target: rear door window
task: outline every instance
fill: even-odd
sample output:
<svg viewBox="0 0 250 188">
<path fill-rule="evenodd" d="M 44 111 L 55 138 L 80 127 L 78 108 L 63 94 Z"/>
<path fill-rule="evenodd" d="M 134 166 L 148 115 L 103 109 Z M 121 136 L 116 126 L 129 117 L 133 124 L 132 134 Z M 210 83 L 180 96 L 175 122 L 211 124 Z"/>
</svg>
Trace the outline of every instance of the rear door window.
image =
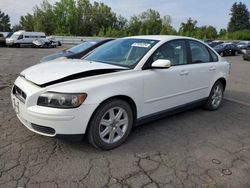
<svg viewBox="0 0 250 188">
<path fill-rule="evenodd" d="M 189 43 L 190 46 L 192 63 L 205 63 L 210 62 L 210 55 L 208 51 L 206 46 L 203 44 L 197 41 L 190 40 Z"/>
</svg>

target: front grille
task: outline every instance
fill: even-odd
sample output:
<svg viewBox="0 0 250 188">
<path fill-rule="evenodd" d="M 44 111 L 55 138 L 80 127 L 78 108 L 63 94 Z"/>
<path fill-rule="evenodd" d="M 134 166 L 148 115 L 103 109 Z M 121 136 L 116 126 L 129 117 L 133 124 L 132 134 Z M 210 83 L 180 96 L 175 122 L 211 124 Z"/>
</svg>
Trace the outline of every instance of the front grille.
<svg viewBox="0 0 250 188">
<path fill-rule="evenodd" d="M 55 134 L 55 130 L 52 128 L 39 125 L 31 123 L 32 128 L 37 131 L 45 134 L 54 135 Z"/>
<path fill-rule="evenodd" d="M 25 92 L 21 90 L 18 86 L 14 85 L 13 90 L 14 91 L 12 91 L 15 96 L 20 100 L 23 102 L 25 102 L 26 98 L 27 97 Z"/>
</svg>

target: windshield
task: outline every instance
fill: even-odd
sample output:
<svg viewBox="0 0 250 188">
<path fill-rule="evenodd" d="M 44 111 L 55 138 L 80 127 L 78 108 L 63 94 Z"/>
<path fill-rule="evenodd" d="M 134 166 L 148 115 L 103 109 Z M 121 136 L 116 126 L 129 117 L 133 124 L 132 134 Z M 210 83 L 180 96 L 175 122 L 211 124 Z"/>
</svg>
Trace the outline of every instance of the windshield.
<svg viewBox="0 0 250 188">
<path fill-rule="evenodd" d="M 143 57 L 158 41 L 156 40 L 142 39 L 138 39 L 126 38 L 124 39 L 118 39 L 105 44 L 98 48 L 86 57 L 85 58 L 86 60 L 93 61 L 121 66 L 129 68 L 134 68 L 137 64 Z"/>
<path fill-rule="evenodd" d="M 97 41 L 88 41 L 84 42 L 69 49 L 67 51 L 75 53 L 79 53 L 95 45 L 96 43 L 97 45 Z"/>
<path fill-rule="evenodd" d="M 6 38 L 10 38 L 13 34 L 13 32 L 9 32 L 6 37 Z"/>
<path fill-rule="evenodd" d="M 16 40 L 17 40 L 20 35 L 21 34 L 14 34 L 9 38 Z"/>
</svg>

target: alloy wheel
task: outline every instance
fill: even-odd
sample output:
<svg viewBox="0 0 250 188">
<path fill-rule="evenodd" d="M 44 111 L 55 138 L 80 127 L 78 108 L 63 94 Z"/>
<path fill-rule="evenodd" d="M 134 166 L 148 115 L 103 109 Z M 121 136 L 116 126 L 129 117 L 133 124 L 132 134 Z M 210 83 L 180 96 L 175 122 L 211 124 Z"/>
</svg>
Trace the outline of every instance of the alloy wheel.
<svg viewBox="0 0 250 188">
<path fill-rule="evenodd" d="M 128 115 L 124 108 L 118 107 L 114 107 L 105 112 L 100 121 L 99 126 L 99 134 L 102 141 L 106 143 L 111 144 L 115 143 L 121 139 L 125 134 L 128 127 L 129 120 L 128 119 Z"/>
<path fill-rule="evenodd" d="M 222 100 L 223 96 L 223 87 L 222 89 L 221 85 L 216 85 L 216 87 L 214 87 L 212 97 L 211 96 L 212 101 L 211 102 L 213 103 L 211 103 L 214 108 L 217 108 L 220 104 Z"/>
</svg>

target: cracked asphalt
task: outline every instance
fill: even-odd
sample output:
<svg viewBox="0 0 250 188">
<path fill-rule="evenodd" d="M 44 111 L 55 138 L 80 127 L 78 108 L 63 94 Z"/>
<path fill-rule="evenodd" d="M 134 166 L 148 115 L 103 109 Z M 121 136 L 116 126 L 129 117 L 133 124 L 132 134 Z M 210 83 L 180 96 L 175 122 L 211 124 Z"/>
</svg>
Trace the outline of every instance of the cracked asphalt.
<svg viewBox="0 0 250 188">
<path fill-rule="evenodd" d="M 67 187 L 71 188 L 78 187 L 88 187 L 92 188 L 107 187 L 143 187 L 147 188 L 162 187 L 170 188 L 174 187 L 187 188 L 199 187 L 220 188 L 228 187 L 239 188 L 250 188 L 250 73 L 250 62 L 243 61 L 241 56 L 226 58 L 232 63 L 231 79 L 225 94 L 226 99 L 219 110 L 212 112 L 197 108 L 134 128 L 126 143 L 120 147 L 111 151 L 101 151 L 93 148 L 86 141 L 80 142 L 59 139 L 49 138 L 32 133 L 22 125 L 16 117 L 11 105 L 10 94 L 10 89 L 18 73 L 25 68 L 38 62 L 41 57 L 62 49 L 66 46 L 55 49 L 9 48 L 0 48 L 0 188 L 25 187 Z"/>
</svg>

